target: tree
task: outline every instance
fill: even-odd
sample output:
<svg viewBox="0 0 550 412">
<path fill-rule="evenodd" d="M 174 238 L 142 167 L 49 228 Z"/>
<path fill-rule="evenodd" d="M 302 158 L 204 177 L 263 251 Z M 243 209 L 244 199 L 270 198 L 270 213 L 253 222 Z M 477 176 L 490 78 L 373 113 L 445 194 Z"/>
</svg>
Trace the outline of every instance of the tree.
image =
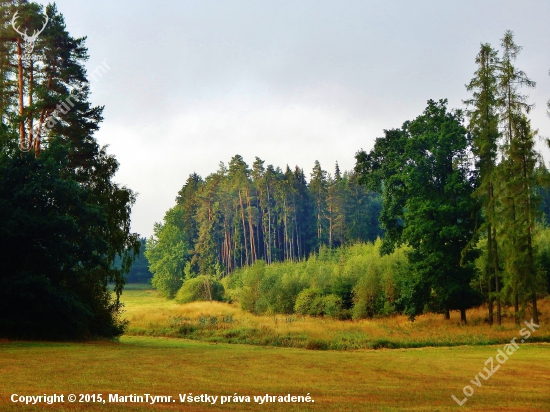
<svg viewBox="0 0 550 412">
<path fill-rule="evenodd" d="M 124 326 L 119 317 L 121 309 L 119 298 L 124 284 L 124 273 L 128 271 L 134 254 L 139 250 L 138 235 L 130 233 L 130 211 L 136 197 L 132 191 L 111 181 L 118 168 L 118 162 L 97 144 L 93 134 L 100 126 L 102 108 L 90 106 L 84 61 L 88 58 L 83 39 L 74 39 L 66 32 L 63 17 L 52 4 L 44 9 L 49 21 L 28 59 L 21 59 L 21 38 L 8 23 L 15 12 L 19 11 L 21 27 L 33 30 L 43 23 L 42 6 L 24 1 L 3 3 L 0 7 L 1 29 L 0 48 L 7 53 L 1 57 L 2 82 L 0 92 L 2 104 L 0 135 L 0 200 L 3 216 L 0 226 L 2 248 L 3 270 L 0 276 L 1 289 L 0 334 L 7 337 L 63 339 L 99 336 L 112 337 L 122 333 Z M 45 122 L 58 106 L 62 106 L 51 126 Z M 117 255 L 122 257 L 120 268 L 113 265 Z M 30 149 L 31 154 L 20 153 L 19 148 Z M 67 110 L 61 103 L 72 102 Z M 114 295 L 108 286 L 109 282 L 114 286 Z"/>
<path fill-rule="evenodd" d="M 533 234 L 537 200 L 533 197 L 534 185 L 534 171 L 537 155 L 534 149 L 533 134 L 527 116 L 533 106 L 527 103 L 527 96 L 519 92 L 520 87 L 535 87 L 535 83 L 513 64 L 522 48 L 514 43 L 513 31 L 506 31 L 501 43 L 503 50 L 503 58 L 499 65 L 498 78 L 498 97 L 499 121 L 503 132 L 504 140 L 502 147 L 503 158 L 499 168 L 503 178 L 501 189 L 501 205 L 499 219 L 502 225 L 503 243 L 506 250 L 504 263 L 507 277 L 507 287 L 514 297 L 514 304 L 516 312 L 516 321 L 519 322 L 519 300 L 520 288 L 526 288 L 529 292 L 535 322 L 539 322 L 536 297 L 536 270 L 533 258 Z"/>
<path fill-rule="evenodd" d="M 129 272 L 125 275 L 126 283 L 150 283 L 153 275 L 149 269 L 149 263 L 145 257 L 146 243 L 147 238 L 139 238 L 140 246 L 139 253 L 132 256 L 134 260 L 130 268 Z M 115 268 L 121 269 L 121 264 L 122 264 L 120 256 L 117 255 L 114 264 Z"/>
<path fill-rule="evenodd" d="M 497 95 L 497 71 L 499 60 L 496 51 L 488 44 L 482 44 L 476 59 L 478 67 L 474 77 L 466 87 L 473 94 L 472 98 L 463 102 L 472 108 L 466 112 L 470 118 L 468 129 L 473 138 L 473 152 L 477 160 L 476 166 L 479 174 L 479 184 L 473 195 L 479 200 L 485 221 L 478 230 L 487 232 L 487 258 L 484 272 L 486 276 L 488 291 L 487 295 L 489 316 L 489 323 L 493 324 L 493 308 L 492 283 L 494 278 L 496 285 L 496 292 L 499 293 L 499 264 L 497 242 L 497 221 L 496 212 L 495 185 L 498 175 L 495 171 L 497 152 L 497 142 L 500 136 L 498 128 Z M 501 320 L 500 299 L 497 299 L 497 317 L 499 325 Z"/>
<path fill-rule="evenodd" d="M 314 212 L 316 219 L 317 241 L 317 248 L 329 241 L 329 225 L 327 205 L 328 185 L 327 176 L 327 172 L 322 169 L 319 162 L 315 160 L 315 162 L 309 185 L 309 189 L 312 197 L 313 198 Z"/>
<path fill-rule="evenodd" d="M 361 174 L 361 181 L 367 183 L 371 189 L 382 188 L 384 202 L 380 220 L 391 232 L 391 236 L 385 239 L 385 254 L 397 244 L 406 243 L 412 248 L 408 257 L 414 271 L 406 281 L 401 301 L 405 312 L 413 319 L 431 301 L 448 316 L 448 310 L 460 310 L 462 322 L 466 322 L 466 309 L 478 303 L 478 299 L 470 284 L 473 273 L 472 261 L 476 254 L 471 249 L 464 257 L 462 253 L 474 234 L 477 208 L 476 203 L 471 196 L 475 188 L 475 180 L 469 167 L 467 154 L 471 144 L 463 124 L 461 111 L 447 112 L 446 99 L 435 102 L 430 100 L 424 113 L 412 122 L 405 122 L 401 130 L 386 131 L 386 137 L 377 139 L 373 150 L 368 154 L 361 152 L 356 155 L 357 162 L 356 171 Z"/>
<path fill-rule="evenodd" d="M 184 280 L 184 270 L 186 261 L 190 261 L 190 251 L 188 243 L 186 243 L 184 234 L 173 221 L 180 221 L 180 216 L 177 210 L 172 209 L 166 213 L 164 220 L 164 224 L 156 223 L 154 229 L 154 235 L 147 240 L 145 256 L 149 262 L 149 269 L 153 274 L 152 285 L 161 292 L 162 295 L 168 298 L 173 298 L 182 285 Z"/>
</svg>

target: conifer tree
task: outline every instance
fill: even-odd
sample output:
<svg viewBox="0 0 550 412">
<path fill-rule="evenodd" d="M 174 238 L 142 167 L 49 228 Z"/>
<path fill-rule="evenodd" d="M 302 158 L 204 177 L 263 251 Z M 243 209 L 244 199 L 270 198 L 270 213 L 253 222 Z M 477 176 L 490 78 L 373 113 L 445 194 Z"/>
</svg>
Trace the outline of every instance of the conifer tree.
<svg viewBox="0 0 550 412">
<path fill-rule="evenodd" d="M 498 95 L 499 121 L 504 139 L 501 147 L 503 158 L 498 170 L 502 177 L 500 200 L 501 204 L 499 219 L 502 225 L 503 243 L 505 248 L 504 259 L 507 278 L 507 288 L 512 292 L 516 314 L 516 321 L 519 321 L 519 309 L 520 289 L 525 289 L 530 297 L 533 311 L 533 317 L 538 323 L 538 314 L 536 298 L 536 269 L 533 262 L 533 245 L 534 215 L 538 205 L 533 196 L 533 184 L 536 153 L 534 151 L 533 132 L 527 117 L 533 106 L 527 103 L 527 96 L 519 92 L 520 87 L 535 87 L 535 82 L 529 79 L 526 74 L 513 64 L 522 48 L 515 44 L 513 32 L 507 30 L 501 42 L 503 56 L 498 69 Z M 497 322 L 501 324 L 500 313 L 500 297 L 497 282 Z"/>
<path fill-rule="evenodd" d="M 138 235 L 130 233 L 130 211 L 136 197 L 132 191 L 113 182 L 118 166 L 116 159 L 99 146 L 93 135 L 102 119 L 102 107 L 92 107 L 89 101 L 89 89 L 84 64 L 88 57 L 84 38 L 74 39 L 67 32 L 63 17 L 52 4 L 46 7 L 26 1 L 0 3 L 0 50 L 0 102 L 2 110 L 0 137 L 0 204 L 17 195 L 27 203 L 14 202 L 3 209 L 0 224 L 4 270 L 0 277 L 1 302 L 0 314 L 18 313 L 10 319 L 0 315 L 0 330 L 3 334 L 19 337 L 79 338 L 93 336 L 115 336 L 123 332 L 123 325 L 119 318 L 121 307 L 119 299 L 124 283 L 124 276 L 140 246 Z M 41 31 L 32 50 L 15 30 L 14 24 L 21 33 Z M 122 257 L 120 266 L 113 266 L 116 256 Z M 114 284 L 114 292 L 107 287 L 108 283 Z M 44 293 L 38 298 L 35 294 L 42 289 Z"/>
<path fill-rule="evenodd" d="M 319 246 L 326 243 L 328 239 L 328 214 L 326 201 L 328 192 L 327 172 L 322 169 L 319 162 L 315 160 L 315 162 L 309 186 L 313 199 L 314 211 L 316 218 L 317 241 Z"/>
<path fill-rule="evenodd" d="M 482 44 L 476 59 L 478 67 L 474 77 L 466 87 L 473 95 L 471 99 L 464 102 L 472 108 L 467 112 L 470 118 L 469 130 L 473 138 L 473 151 L 477 159 L 477 168 L 479 172 L 479 184 L 473 195 L 480 201 L 485 220 L 480 229 L 487 233 L 487 262 L 485 270 L 488 289 L 488 299 L 489 323 L 493 324 L 493 307 L 492 284 L 494 278 L 498 284 L 499 269 L 496 230 L 497 223 L 495 212 L 495 179 L 498 179 L 498 175 L 495 171 L 497 152 L 497 143 L 499 137 L 497 103 L 497 84 L 496 71 L 499 63 L 497 52 L 488 44 Z M 498 315 L 500 320 L 500 309 Z"/>
</svg>

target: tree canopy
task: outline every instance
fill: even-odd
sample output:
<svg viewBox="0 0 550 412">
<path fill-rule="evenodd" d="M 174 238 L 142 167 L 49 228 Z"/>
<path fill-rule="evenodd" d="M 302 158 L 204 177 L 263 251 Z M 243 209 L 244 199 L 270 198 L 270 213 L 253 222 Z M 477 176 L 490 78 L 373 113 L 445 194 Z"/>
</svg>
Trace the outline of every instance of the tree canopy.
<svg viewBox="0 0 550 412">
<path fill-rule="evenodd" d="M 102 119 L 102 107 L 92 107 L 88 100 L 89 89 L 84 64 L 88 57 L 84 38 L 76 39 L 68 35 L 63 18 L 54 5 L 43 6 L 25 1 L 5 1 L 0 4 L 0 46 L 2 50 L 0 62 L 0 100 L 2 107 L 0 134 L 0 207 L 3 217 L 0 223 L 0 253 L 3 264 L 0 274 L 0 334 L 5 337 L 63 339 L 99 336 L 112 337 L 122 333 L 124 324 L 119 318 L 121 307 L 119 298 L 133 254 L 139 250 L 139 236 L 130 232 L 130 211 L 136 197 L 132 191 L 113 182 L 118 166 L 116 159 L 97 143 L 93 135 Z M 49 21 L 30 52 L 9 23 L 17 11 L 19 26 L 32 30 L 44 23 L 44 13 Z M 120 267 L 113 267 L 117 254 L 122 259 Z M 114 292 L 109 289 L 108 284 L 114 285 Z"/>
<path fill-rule="evenodd" d="M 357 154 L 356 170 L 362 181 L 372 189 L 381 189 L 383 201 L 381 220 L 383 227 L 387 230 L 383 250 L 387 253 L 397 245 L 404 243 L 412 248 L 408 255 L 413 270 L 401 297 L 405 307 L 404 312 L 414 318 L 430 303 L 446 311 L 460 309 L 464 321 L 466 309 L 481 302 L 470 284 L 474 272 L 472 262 L 475 255 L 472 250 L 464 256 L 462 251 L 474 236 L 478 206 L 471 195 L 475 189 L 476 180 L 467 158 L 472 143 L 463 124 L 461 111 L 447 112 L 447 100 L 434 101 L 430 100 L 424 113 L 411 122 L 405 122 L 401 129 L 385 131 L 385 137 L 377 139 L 373 150 L 369 153 L 362 151 Z"/>
</svg>

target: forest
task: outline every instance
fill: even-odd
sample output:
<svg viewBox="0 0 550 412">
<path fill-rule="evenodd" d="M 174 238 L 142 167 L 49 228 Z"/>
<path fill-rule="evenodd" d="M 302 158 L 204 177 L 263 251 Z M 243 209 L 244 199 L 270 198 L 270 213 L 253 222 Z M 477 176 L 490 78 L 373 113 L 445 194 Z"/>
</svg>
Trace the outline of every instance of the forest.
<svg viewBox="0 0 550 412">
<path fill-rule="evenodd" d="M 550 374 L 550 172 L 543 154 L 550 153 L 550 82 L 544 29 L 550 9 L 544 2 L 466 2 L 264 1 L 136 2 L 131 0 L 51 3 L 28 0 L 0 0 L 0 410 L 179 411 L 288 411 L 450 411 L 466 404 L 466 410 L 548 410 Z"/>
<path fill-rule="evenodd" d="M 355 170 L 341 172 L 337 163 L 333 175 L 324 171 L 318 161 L 307 179 L 303 168 L 280 170 L 256 157 L 251 169 L 239 154 L 204 179 L 192 173 L 178 194 L 175 206 L 166 213 L 163 223 L 157 223 L 145 251 L 153 275 L 152 284 L 166 297 L 184 303 L 196 300 L 223 300 L 239 302 L 242 308 L 258 313 L 297 313 L 350 319 L 402 313 L 412 319 L 428 310 L 449 317 L 452 310 L 459 310 L 462 322 L 466 322 L 466 310 L 487 303 L 489 324 L 501 324 L 503 306 L 513 306 L 516 323 L 528 310 L 538 322 L 537 299 L 549 294 L 550 268 L 547 227 L 549 173 L 540 154 L 534 149 L 537 131 L 532 128 L 528 115 L 533 107 L 522 90 L 537 85 L 515 63 L 521 49 L 510 30 L 505 32 L 499 50 L 483 43 L 475 59 L 477 70 L 466 87 L 470 95 L 463 109 L 449 109 L 447 100 L 429 100 L 423 114 L 397 128 L 384 130 L 384 136 L 377 138 L 372 151 L 357 151 Z"/>
<path fill-rule="evenodd" d="M 115 337 L 125 332 L 120 296 L 126 282 L 151 282 L 163 297 L 184 303 L 200 299 L 233 302 L 256 314 L 284 313 L 352 319 L 404 314 L 412 320 L 426 312 L 442 313 L 448 320 L 451 311 L 458 311 L 465 324 L 467 309 L 487 305 L 487 322 L 501 324 L 504 307 L 512 307 L 517 322 L 527 312 L 538 322 L 537 300 L 548 295 L 550 286 L 550 235 L 547 226 L 550 213 L 550 174 L 535 147 L 537 135 L 528 118 L 533 107 L 525 91 L 537 84 L 515 64 L 521 50 L 511 31 L 504 32 L 499 49 L 482 43 L 475 59 L 477 69 L 466 86 L 469 96 L 462 109 L 449 109 L 447 99 L 429 100 L 423 112 L 397 128 L 386 128 L 370 150 L 355 152 L 355 170 L 341 171 L 337 161 L 330 173 L 317 160 L 310 173 L 300 166 L 280 168 L 256 157 L 250 166 L 238 153 L 206 177 L 191 173 L 162 221 L 148 240 L 131 231 L 131 209 L 137 197 L 132 190 L 113 181 L 120 164 L 94 137 L 102 120 L 103 107 L 90 105 L 90 82 L 84 64 L 88 58 L 85 38 L 71 38 L 55 5 L 8 1 L 1 4 L 0 104 L 3 113 L 0 134 L 0 248 L 3 264 L 0 280 L 0 327 L 3 336 L 23 338 L 66 338 Z M 12 25 L 16 16 L 18 24 L 40 33 L 30 48 Z"/>
</svg>

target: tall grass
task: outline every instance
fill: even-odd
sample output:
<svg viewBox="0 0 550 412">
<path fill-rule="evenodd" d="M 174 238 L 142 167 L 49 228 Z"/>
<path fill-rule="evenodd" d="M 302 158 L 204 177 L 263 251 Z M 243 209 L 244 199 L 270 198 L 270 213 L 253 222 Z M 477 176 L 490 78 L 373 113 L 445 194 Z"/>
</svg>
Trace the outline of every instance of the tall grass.
<svg viewBox="0 0 550 412">
<path fill-rule="evenodd" d="M 216 302 L 196 302 L 180 305 L 160 297 L 155 290 L 127 290 L 122 296 L 126 311 L 124 317 L 130 321 L 127 335 L 175 337 L 216 342 L 239 343 L 317 349 L 347 350 L 367 348 L 409 348 L 429 346 L 483 345 L 509 342 L 514 337 L 519 336 L 519 328 L 514 322 L 511 309 L 505 309 L 502 326 L 490 326 L 485 322 L 486 308 L 482 307 L 468 310 L 469 324 L 461 324 L 458 312 L 451 312 L 451 320 L 444 320 L 442 315 L 432 314 L 420 315 L 413 323 L 405 316 L 397 315 L 380 318 L 341 321 L 326 317 L 315 317 L 296 315 L 255 315 L 242 309 L 236 304 Z M 550 299 L 544 299 L 539 302 L 541 313 L 541 327 L 530 338 L 530 342 L 550 342 L 550 330 L 546 324 L 549 319 Z"/>
</svg>

